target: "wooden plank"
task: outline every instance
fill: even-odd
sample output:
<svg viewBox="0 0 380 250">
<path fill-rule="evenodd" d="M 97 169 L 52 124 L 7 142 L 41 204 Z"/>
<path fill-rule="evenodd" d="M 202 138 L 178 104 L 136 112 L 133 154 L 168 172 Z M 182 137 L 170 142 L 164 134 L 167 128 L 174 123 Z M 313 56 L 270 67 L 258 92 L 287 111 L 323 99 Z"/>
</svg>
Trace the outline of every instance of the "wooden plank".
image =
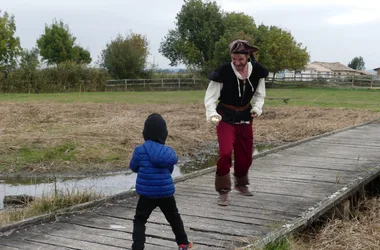
<svg viewBox="0 0 380 250">
<path fill-rule="evenodd" d="M 115 247 L 122 249 L 131 249 L 132 240 L 124 237 L 120 234 L 106 235 L 101 235 L 100 230 L 96 230 L 88 228 L 79 228 L 79 226 L 62 223 L 56 223 L 52 224 L 47 224 L 43 226 L 45 227 L 40 227 L 34 228 L 33 233 L 48 235 L 53 236 L 82 241 L 91 242 L 101 245 L 105 245 L 104 248 L 108 248 L 108 246 Z"/>
<path fill-rule="evenodd" d="M 241 214 L 245 212 L 254 215 L 258 214 L 262 216 L 268 215 L 265 217 L 259 217 L 265 219 L 269 218 L 278 217 L 281 221 L 286 217 L 292 217 L 298 214 L 293 214 L 283 213 L 282 209 L 280 210 L 272 208 L 269 206 L 265 206 L 265 200 L 261 199 L 268 195 L 258 194 L 256 198 L 252 197 L 243 197 L 235 192 L 230 193 L 231 202 L 230 206 L 226 207 L 221 207 L 216 204 L 217 192 L 211 193 L 204 199 L 200 199 L 200 197 L 196 197 L 176 195 L 177 206 L 178 206 L 181 214 L 183 209 L 187 209 L 202 210 L 206 207 L 208 209 L 215 209 L 222 213 L 237 212 L 235 213 Z M 130 208 L 127 212 L 132 214 L 131 218 L 134 214 L 136 203 L 120 203 L 115 205 L 124 206 Z M 280 195 L 276 195 L 270 202 L 274 201 L 278 201 L 280 205 L 284 205 L 279 200 Z M 242 202 L 242 198 L 246 198 L 245 201 L 251 201 L 249 202 Z"/>
<path fill-rule="evenodd" d="M 112 231 L 124 232 L 130 235 L 132 234 L 133 227 L 132 218 L 127 219 L 111 217 L 101 216 L 97 216 L 93 215 L 91 216 L 87 215 L 79 218 L 63 218 L 61 222 L 77 225 L 84 227 L 89 227 L 98 229 L 109 230 L 109 226 L 106 226 L 111 224 L 118 225 L 125 225 Z M 170 226 L 163 224 L 153 223 L 151 219 L 149 219 L 146 228 L 147 243 L 151 245 L 153 244 L 157 244 L 161 246 L 175 245 L 174 239 L 174 235 L 171 230 Z M 230 241 L 235 239 L 235 237 L 227 236 L 220 234 L 213 234 L 207 231 L 201 232 L 194 232 L 185 227 L 188 234 L 189 239 L 195 243 L 199 246 L 201 245 L 213 247 L 222 247 L 226 239 Z"/>
<path fill-rule="evenodd" d="M 318 141 L 309 141 L 307 145 L 319 147 L 330 147 L 335 148 L 339 145 L 339 149 L 351 150 L 364 149 L 362 150 L 371 149 L 378 149 L 380 146 L 380 139 L 377 143 L 372 140 L 369 139 L 371 138 L 365 138 L 361 137 L 361 140 L 358 139 L 352 140 L 352 138 L 331 139 L 330 137 L 326 137 L 318 139 Z"/>
<path fill-rule="evenodd" d="M 347 167 L 357 166 L 361 165 L 370 164 L 376 165 L 379 162 L 375 159 L 364 159 L 359 157 L 353 158 L 355 157 L 349 158 L 334 158 L 330 157 L 328 158 L 311 155 L 307 155 L 293 154 L 291 156 L 282 152 L 278 152 L 253 161 L 253 167 L 258 166 L 266 162 L 269 166 L 271 162 L 274 164 L 282 164 L 289 165 L 298 166 L 309 163 L 310 165 L 314 165 L 322 168 L 323 167 L 329 168 L 329 166 L 340 166 L 343 164 L 347 164 Z"/>
<path fill-rule="evenodd" d="M 310 188 L 306 191 L 302 193 L 302 187 L 297 186 L 297 183 L 289 183 L 284 185 L 280 185 L 285 181 L 276 181 L 276 182 L 271 179 L 266 183 L 260 178 L 256 179 L 254 178 L 250 178 L 250 189 L 256 196 L 259 194 L 265 194 L 266 198 L 262 200 L 266 201 L 271 200 L 269 201 L 277 200 L 276 198 L 272 199 L 267 199 L 272 195 L 285 195 L 292 194 L 292 196 L 297 196 L 299 199 L 312 201 L 317 198 L 319 198 L 322 194 L 331 192 L 329 186 L 321 186 L 316 190 Z M 203 189 L 199 186 L 192 188 L 192 193 L 195 194 L 216 196 L 217 194 L 213 186 L 207 189 Z M 180 187 L 176 191 L 177 195 L 182 194 L 182 193 L 186 195 L 186 191 Z M 249 203 L 253 198 L 246 201 Z"/>
<path fill-rule="evenodd" d="M 180 206 L 180 214 L 187 214 L 187 210 L 192 210 L 196 213 L 200 213 L 200 210 L 206 207 L 209 212 L 213 212 L 222 216 L 228 215 L 232 217 L 249 218 L 257 218 L 267 220 L 268 224 L 272 222 L 288 220 L 293 218 L 298 214 L 292 215 L 287 214 L 289 213 L 281 213 L 281 211 L 274 211 L 267 209 L 261 209 L 253 208 L 248 206 L 244 207 L 236 206 L 235 204 L 231 204 L 228 208 L 222 208 L 215 203 L 217 202 L 212 201 L 207 203 L 200 199 L 197 203 L 191 201 L 185 204 L 181 203 L 182 209 Z M 114 206 L 122 207 L 127 210 L 131 210 L 136 207 L 132 204 L 118 204 Z M 200 207 L 196 211 L 194 207 Z M 127 217 L 131 217 L 128 212 Z"/>
<path fill-rule="evenodd" d="M 0 242 L 0 249 L 5 250 L 13 250 L 22 249 L 18 247 L 14 247 L 11 245 L 7 245 L 10 243 L 8 242 L 9 243 L 5 242 Z"/>
<path fill-rule="evenodd" d="M 196 185 L 192 182 L 184 182 L 179 184 L 176 188 L 176 192 L 180 192 L 186 195 L 186 189 L 190 190 L 192 191 L 187 193 L 195 193 L 212 194 L 217 195 L 214 186 L 214 177 L 207 177 L 203 178 L 202 182 L 198 182 Z M 255 177 L 251 170 L 250 177 L 251 187 L 263 185 L 270 185 L 278 183 L 284 183 L 290 187 L 288 188 L 296 187 L 301 184 L 297 182 L 292 182 L 285 179 L 286 178 L 280 179 L 271 177 L 266 179 L 260 179 Z M 305 186 L 310 184 L 313 188 L 318 186 L 309 182 L 304 182 Z M 274 200 L 269 197 L 263 197 L 264 199 L 268 198 L 270 200 Z M 322 189 L 324 187 L 319 185 Z M 304 197 L 307 198 L 313 198 L 311 197 Z M 276 199 L 277 201 L 277 196 Z"/>
<path fill-rule="evenodd" d="M 330 155 L 335 155 L 335 154 L 341 157 L 348 155 L 353 155 L 351 156 L 356 157 L 358 155 L 362 155 L 368 157 L 378 157 L 378 154 L 376 154 L 376 149 L 380 148 L 378 146 L 377 148 L 371 147 L 352 147 L 350 144 L 350 147 L 339 146 L 339 147 L 327 145 L 325 144 L 315 144 L 313 145 L 308 143 L 308 144 L 301 146 L 303 147 L 297 146 L 300 148 L 290 148 L 286 149 L 287 153 L 291 154 L 294 152 L 302 153 L 304 152 L 308 152 L 312 153 L 316 156 L 325 157 L 323 156 Z"/>
<path fill-rule="evenodd" d="M 361 169 L 368 169 L 372 167 L 376 166 L 376 163 L 370 162 L 363 162 L 359 165 L 356 160 L 355 163 L 347 164 L 349 163 L 336 163 L 333 165 L 327 164 L 323 162 L 304 161 L 301 159 L 295 163 L 290 163 L 278 160 L 267 161 L 262 158 L 260 162 L 256 162 L 250 169 L 250 171 L 271 171 L 274 169 L 283 169 L 283 171 L 296 171 L 315 172 L 313 171 L 324 172 L 326 171 L 331 172 L 354 172 L 356 173 L 362 171 Z"/>
<path fill-rule="evenodd" d="M 182 208 L 180 212 L 181 215 L 184 219 L 188 217 L 193 218 L 191 217 L 216 220 L 222 220 L 228 222 L 234 222 L 252 225 L 268 225 L 277 221 L 269 218 L 259 218 L 251 214 L 246 213 L 245 216 L 234 214 L 228 211 L 221 211 L 217 209 L 212 209 L 207 207 L 206 211 L 200 211 L 204 209 L 195 209 L 191 207 Z M 106 210 L 98 211 L 97 214 L 107 215 L 108 216 L 112 216 L 116 214 L 122 218 L 131 218 L 131 213 L 126 213 L 126 207 L 112 206 L 112 208 Z M 154 216 L 152 218 L 156 217 L 159 218 L 163 218 L 160 222 L 166 223 L 166 221 L 163 217 L 163 215 L 158 208 L 153 212 Z"/>
<path fill-rule="evenodd" d="M 256 193 L 262 193 L 283 194 L 284 192 L 289 193 L 297 193 L 303 192 L 303 194 L 297 197 L 312 198 L 318 198 L 325 193 L 330 193 L 331 188 L 336 188 L 343 185 L 335 182 L 333 183 L 327 183 L 324 185 L 307 182 L 302 183 L 290 181 L 284 179 L 280 180 L 256 178 L 253 173 L 250 177 L 250 190 Z M 195 187 L 192 187 L 192 192 L 207 194 L 216 195 L 215 189 L 213 185 L 199 184 Z M 190 185 L 185 187 L 181 185 L 182 186 L 177 187 L 177 192 L 179 192 L 183 189 L 185 189 L 192 186 Z"/>
<path fill-rule="evenodd" d="M 230 205 L 244 206 L 245 207 L 251 206 L 255 208 L 265 208 L 276 211 L 283 211 L 283 207 L 295 206 L 293 205 L 296 204 L 300 207 L 300 211 L 304 206 L 306 206 L 316 200 L 296 196 L 291 194 L 284 195 L 280 194 L 266 193 L 256 193 L 254 196 L 250 197 L 243 196 L 237 193 L 233 192 L 229 195 Z M 196 195 L 188 193 L 189 192 L 181 193 L 177 192 L 177 199 L 179 203 L 183 199 L 195 199 L 193 200 L 202 199 L 207 199 L 213 202 L 216 202 L 217 196 L 216 194 L 196 194 Z M 281 197 L 285 197 L 286 195 L 287 199 L 281 199 Z"/>
<path fill-rule="evenodd" d="M 181 215 L 183 222 L 184 220 L 185 227 L 189 228 L 195 231 L 205 231 L 218 232 L 221 234 L 225 234 L 229 235 L 238 236 L 255 235 L 253 236 L 261 235 L 261 233 L 265 231 L 266 226 L 255 223 L 249 222 L 232 221 L 221 217 L 216 219 L 212 218 L 195 216 L 183 214 Z M 167 224 L 166 220 L 162 213 L 153 212 L 150 217 L 150 221 L 153 222 L 163 224 Z M 234 232 L 228 229 L 232 227 L 234 228 Z"/>
<path fill-rule="evenodd" d="M 364 169 L 363 170 L 351 171 L 352 172 L 336 171 L 322 172 L 310 170 L 308 172 L 304 171 L 300 171 L 285 169 L 280 168 L 278 169 L 268 169 L 264 171 L 254 171 L 249 175 L 253 177 L 251 178 L 256 178 L 261 175 L 266 176 L 271 175 L 275 179 L 287 179 L 287 177 L 292 177 L 292 179 L 312 180 L 315 181 L 326 182 L 326 185 L 332 187 L 334 186 L 330 184 L 336 184 L 336 180 L 338 177 L 342 179 L 346 178 L 347 179 L 353 178 L 357 178 L 366 174 L 369 171 Z M 254 184 L 262 183 L 263 184 L 267 183 L 270 184 L 276 181 L 273 181 L 269 180 L 256 181 Z M 314 183 L 308 182 L 312 185 Z M 320 187 L 324 188 L 324 185 Z"/>
<path fill-rule="evenodd" d="M 28 231 L 23 234 L 22 238 L 25 240 L 32 241 L 30 242 L 49 244 L 58 248 L 67 247 L 70 249 L 89 249 L 100 250 L 105 249 L 116 250 L 121 248 L 119 248 L 111 245 L 94 243 L 83 239 L 82 240 L 78 240 L 66 237 L 62 235 L 60 236 L 54 236 L 50 235 L 47 233 L 42 234 L 38 232 L 30 231 Z M 127 248 L 123 248 L 121 249 L 125 249 Z M 164 249 L 163 247 L 162 250 Z"/>
<path fill-rule="evenodd" d="M 77 249 L 75 248 L 71 248 L 60 245 L 57 245 L 53 243 L 47 243 L 31 241 L 27 239 L 24 239 L 21 235 L 17 235 L 17 237 L 14 236 L 1 238 L 1 242 L 0 245 L 2 244 L 6 245 L 10 247 L 15 246 L 17 246 L 17 249 L 23 249 L 44 250 L 53 250 L 60 249 L 64 250 L 73 249 Z M 24 232 L 21 234 L 24 235 Z M 0 248 L 0 249 L 4 249 L 2 248 Z"/>
</svg>

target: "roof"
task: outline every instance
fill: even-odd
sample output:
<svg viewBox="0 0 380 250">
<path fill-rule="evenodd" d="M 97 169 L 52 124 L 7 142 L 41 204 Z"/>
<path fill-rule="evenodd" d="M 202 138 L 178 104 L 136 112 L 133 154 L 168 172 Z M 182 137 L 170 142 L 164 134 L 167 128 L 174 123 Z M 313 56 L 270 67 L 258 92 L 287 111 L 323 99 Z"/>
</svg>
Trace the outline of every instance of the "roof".
<svg viewBox="0 0 380 250">
<path fill-rule="evenodd" d="M 376 68 L 372 70 L 376 70 L 374 71 L 380 70 L 380 67 Z"/>
<path fill-rule="evenodd" d="M 327 62 L 320 62 L 316 61 L 311 64 L 317 64 L 329 69 L 333 71 L 355 71 L 355 70 L 341 63 L 337 62 L 331 62 L 333 63 Z"/>
<path fill-rule="evenodd" d="M 330 69 L 319 64 L 313 63 L 311 63 L 307 65 L 306 68 L 308 70 L 314 70 L 320 72 L 329 72 L 333 71 L 331 70 Z"/>
<path fill-rule="evenodd" d="M 374 75 L 377 73 L 369 71 L 365 70 L 354 70 L 357 72 L 363 75 Z"/>
</svg>

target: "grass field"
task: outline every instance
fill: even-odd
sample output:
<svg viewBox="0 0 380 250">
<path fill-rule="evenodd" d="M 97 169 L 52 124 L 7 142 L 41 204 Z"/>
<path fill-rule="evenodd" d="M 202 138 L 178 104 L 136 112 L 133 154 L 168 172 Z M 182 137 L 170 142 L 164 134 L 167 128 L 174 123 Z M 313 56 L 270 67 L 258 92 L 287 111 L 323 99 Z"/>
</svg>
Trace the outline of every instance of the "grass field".
<svg viewBox="0 0 380 250">
<path fill-rule="evenodd" d="M 0 94 L 0 102 L 38 102 L 51 101 L 69 103 L 81 102 L 98 103 L 119 103 L 142 104 L 150 104 L 155 103 L 161 104 L 170 103 L 175 104 L 198 103 L 202 103 L 204 97 L 205 91 L 179 91 L 157 92 L 112 92 L 68 93 L 38 94 Z M 380 91 L 363 89 L 345 89 L 323 88 L 295 88 L 291 89 L 267 89 L 267 97 L 280 98 L 290 98 L 289 105 L 316 107 L 322 107 L 359 108 L 370 109 L 374 111 L 380 111 Z M 270 106 L 279 106 L 283 105 L 282 100 L 268 100 L 265 105 Z"/>
<path fill-rule="evenodd" d="M 27 94 L 0 94 L 0 175 L 24 172 L 32 173 L 64 171 L 77 172 L 119 170 L 127 167 L 133 147 L 143 142 L 141 134 L 145 118 L 151 113 L 156 112 L 162 114 L 167 121 L 169 129 L 168 144 L 175 148 L 179 155 L 196 154 L 200 147 L 216 141 L 215 128 L 206 122 L 203 101 L 205 91 L 183 91 L 179 92 L 122 92 Z M 291 98 L 287 104 L 279 100 L 267 100 L 264 107 L 264 114 L 254 122 L 255 134 L 255 142 L 267 142 L 284 143 L 297 140 L 368 121 L 379 117 L 380 105 L 380 91 L 337 89 L 303 89 L 269 89 L 266 96 L 276 98 Z"/>
<path fill-rule="evenodd" d="M 369 109 L 375 111 L 380 111 L 380 91 L 376 90 L 358 89 L 350 89 L 318 88 L 310 89 L 301 88 L 297 89 L 269 89 L 266 96 L 270 97 L 291 98 L 288 104 L 292 105 L 314 107 L 346 108 L 360 108 Z M 282 100 L 278 100 L 274 101 L 267 101 L 267 106 L 274 106 L 281 105 Z"/>
<path fill-rule="evenodd" d="M 156 112 L 161 113 L 167 121 L 169 132 L 167 143 L 175 149 L 178 154 L 196 154 L 196 147 L 216 140 L 215 129 L 211 124 L 207 124 L 205 120 L 203 101 L 205 91 L 185 91 L 181 92 L 120 92 L 41 94 L 0 94 L 0 175 L 17 174 L 35 174 L 64 172 L 75 173 L 113 170 L 127 167 L 134 146 L 142 142 L 141 132 L 144 120 L 149 113 Z M 291 98 L 287 104 L 280 100 L 267 100 L 264 107 L 264 113 L 258 120 L 254 119 L 255 142 L 269 142 L 284 143 L 298 140 L 380 118 L 380 91 L 341 89 L 301 89 L 267 89 L 267 96 L 274 98 Z M 352 222 L 333 221 L 324 228 L 315 233 L 302 237 L 297 237 L 290 242 L 286 242 L 266 249 L 358 249 L 354 242 L 364 242 L 361 249 L 375 249 L 379 242 L 378 223 L 378 199 L 374 201 L 376 209 L 365 207 L 364 217 Z M 30 216 L 27 212 L 0 215 L 0 224 Z M 38 208 L 33 207 L 29 210 L 35 215 Z M 353 235 L 353 229 L 358 229 Z M 54 202 L 48 203 L 57 206 Z"/>
</svg>

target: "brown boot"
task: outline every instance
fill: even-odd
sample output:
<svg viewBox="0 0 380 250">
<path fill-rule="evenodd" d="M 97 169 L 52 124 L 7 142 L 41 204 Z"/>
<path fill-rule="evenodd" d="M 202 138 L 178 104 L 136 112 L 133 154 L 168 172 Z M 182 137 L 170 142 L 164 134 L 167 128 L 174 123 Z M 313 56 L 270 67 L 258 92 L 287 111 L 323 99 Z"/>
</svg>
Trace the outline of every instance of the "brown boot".
<svg viewBox="0 0 380 250">
<path fill-rule="evenodd" d="M 228 194 L 231 190 L 231 180 L 229 172 L 228 174 L 227 174 L 223 176 L 215 175 L 215 188 L 219 195 L 217 202 L 217 204 L 223 206 L 227 206 L 228 204 Z"/>
<path fill-rule="evenodd" d="M 228 192 L 224 192 L 226 193 L 221 192 L 220 194 L 219 192 L 219 198 L 218 196 L 217 204 L 221 206 L 228 206 L 229 204 L 228 196 Z"/>
<path fill-rule="evenodd" d="M 247 174 L 246 176 L 240 177 L 236 177 L 235 175 L 235 190 L 236 190 L 241 194 L 245 196 L 253 196 L 253 193 L 249 191 L 249 189 L 247 185 L 249 185 L 248 176 Z"/>
</svg>

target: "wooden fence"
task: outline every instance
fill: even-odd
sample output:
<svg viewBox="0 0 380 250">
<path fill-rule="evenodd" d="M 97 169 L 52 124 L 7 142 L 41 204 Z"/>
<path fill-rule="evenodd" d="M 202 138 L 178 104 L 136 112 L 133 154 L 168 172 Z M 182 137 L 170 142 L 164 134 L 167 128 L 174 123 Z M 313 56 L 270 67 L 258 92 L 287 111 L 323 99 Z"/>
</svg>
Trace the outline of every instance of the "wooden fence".
<svg viewBox="0 0 380 250">
<path fill-rule="evenodd" d="M 358 75 L 338 75 L 316 74 L 297 74 L 293 76 L 276 77 L 273 82 L 271 77 L 267 77 L 267 87 L 319 87 L 317 86 L 326 87 L 339 87 L 380 89 L 380 78 L 376 76 Z M 185 90 L 189 90 L 206 89 L 209 82 L 207 79 L 188 78 L 159 78 L 155 79 L 131 79 L 109 80 L 106 83 L 105 91 L 162 91 Z"/>
<path fill-rule="evenodd" d="M 106 91 L 127 91 L 150 90 L 188 90 L 203 89 L 207 88 L 208 81 L 206 80 L 191 78 L 162 78 L 158 79 L 129 79 L 111 80 L 107 81 L 106 87 Z"/>
<path fill-rule="evenodd" d="M 373 75 L 341 75 L 319 74 L 296 74 L 293 76 L 275 77 L 274 82 L 274 86 L 284 86 L 282 87 L 291 86 L 321 86 L 348 87 L 361 88 L 380 89 L 380 77 Z M 268 79 L 269 82 L 273 79 Z"/>
</svg>

